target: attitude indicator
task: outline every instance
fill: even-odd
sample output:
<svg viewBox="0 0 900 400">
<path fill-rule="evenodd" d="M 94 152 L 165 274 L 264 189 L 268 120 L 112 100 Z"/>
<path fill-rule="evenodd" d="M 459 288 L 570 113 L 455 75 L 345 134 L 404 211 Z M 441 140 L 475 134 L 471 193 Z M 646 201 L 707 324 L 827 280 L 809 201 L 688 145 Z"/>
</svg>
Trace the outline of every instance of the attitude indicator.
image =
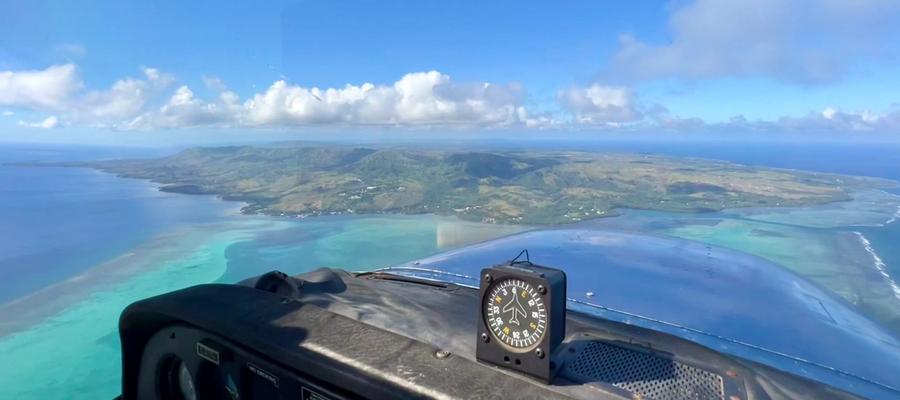
<svg viewBox="0 0 900 400">
<path fill-rule="evenodd" d="M 554 359 L 565 334 L 566 278 L 562 270 L 532 264 L 527 258 L 527 251 L 523 251 L 526 261 L 516 261 L 519 257 L 507 263 L 483 269 L 481 273 L 479 323 L 478 341 L 476 348 L 476 358 L 481 361 L 522 372 L 549 383 L 554 375 L 556 363 Z"/>
<path fill-rule="evenodd" d="M 492 336 L 515 352 L 529 351 L 539 344 L 546 331 L 547 323 L 547 310 L 536 287 L 520 279 L 506 279 L 494 284 L 489 291 L 488 301 L 485 305 L 484 314 Z"/>
</svg>

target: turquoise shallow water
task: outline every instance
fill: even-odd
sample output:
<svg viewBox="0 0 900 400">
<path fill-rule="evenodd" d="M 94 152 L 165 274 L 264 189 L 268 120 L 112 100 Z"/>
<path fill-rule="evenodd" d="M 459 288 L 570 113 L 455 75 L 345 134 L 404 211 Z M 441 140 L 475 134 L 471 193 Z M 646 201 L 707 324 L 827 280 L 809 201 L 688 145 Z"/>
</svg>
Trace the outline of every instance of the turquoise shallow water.
<svg viewBox="0 0 900 400">
<path fill-rule="evenodd" d="M 630 210 L 620 217 L 584 222 L 581 226 L 618 229 L 671 236 L 698 241 L 759 256 L 777 264 L 836 294 L 865 315 L 879 322 L 896 336 L 900 337 L 900 268 L 897 243 L 900 243 L 900 218 L 896 217 L 900 209 L 900 196 L 884 191 L 859 192 L 852 201 L 807 207 L 772 209 L 744 209 L 702 214 L 685 214 Z"/>
<path fill-rule="evenodd" d="M 118 315 L 124 307 L 138 298 L 150 296 L 204 282 L 214 281 L 224 273 L 226 266 L 224 251 L 228 245 L 239 238 L 237 234 L 229 232 L 212 236 L 207 243 L 182 256 L 164 263 L 155 270 L 139 274 L 110 288 L 93 293 L 54 316 L 29 329 L 0 339 L 0 352 L 6 360 L 16 360 L 0 364 L 0 398 L 9 399 L 43 398 L 94 399 L 111 399 L 119 392 L 120 357 L 116 330 Z"/>
<path fill-rule="evenodd" d="M 0 325 L 0 399 L 109 399 L 118 394 L 120 372 L 117 321 L 122 309 L 135 300 L 202 283 L 232 282 L 275 269 L 294 274 L 324 266 L 364 269 L 393 265 L 463 244 L 462 240 L 486 239 L 517 231 L 522 227 L 487 226 L 433 216 L 328 217 L 300 220 L 241 215 L 237 211 L 241 204 L 221 201 L 209 196 L 189 196 L 160 192 L 151 184 L 84 169 L 0 165 Z M 56 151 L 26 147 L 0 150 L 0 162 L 31 160 L 67 160 L 135 156 L 134 152 L 97 149 Z"/>
<path fill-rule="evenodd" d="M 326 265 L 358 270 L 391 265 L 432 254 L 440 250 L 439 232 L 471 224 L 433 216 L 406 217 L 398 216 L 321 218 L 301 221 L 257 217 L 235 216 L 232 221 L 211 223 L 179 233 L 177 237 L 137 249 L 136 255 L 115 264 L 119 269 L 131 269 L 130 263 L 140 264 L 142 271 L 113 282 L 97 276 L 98 272 L 88 271 L 73 283 L 54 290 L 67 291 L 74 301 L 48 318 L 27 329 L 0 338 L 0 354 L 16 363 L 0 363 L 0 399 L 15 398 L 113 398 L 119 388 L 119 352 L 116 325 L 119 313 L 130 303 L 142 298 L 197 284 L 212 282 L 232 282 L 275 269 L 294 274 Z M 492 236 L 497 236 L 522 229 L 491 225 Z M 8 308 L 2 318 L 17 318 Z M 39 376 L 51 376 L 51 381 L 33 379 Z M 153 260 L 153 265 L 144 265 L 147 259 Z"/>
<path fill-rule="evenodd" d="M 77 398 L 111 398 L 118 393 L 119 361 L 116 322 L 121 309 L 134 300 L 199 283 L 235 281 L 277 268 L 292 275 L 322 266 L 367 269 L 397 264 L 474 241 L 505 235 L 523 229 L 467 223 L 434 216 L 329 217 L 300 220 L 238 215 L 237 204 L 219 201 L 209 196 L 189 196 L 161 193 L 144 181 L 125 180 L 87 170 L 48 168 L 32 168 L 26 171 L 0 167 L 0 179 L 16 185 L 0 185 L 5 199 L 15 198 L 0 216 L 0 273 L 7 273 L 0 282 L 0 299 L 19 298 L 12 303 L 0 304 L 0 354 L 6 362 L 0 363 L 0 399 Z M 619 218 L 587 222 L 597 226 L 682 237 L 728 247 L 762 256 L 838 293 L 842 298 L 900 332 L 899 304 L 855 232 L 864 234 L 892 277 L 900 264 L 900 222 L 885 223 L 896 210 L 897 198 L 872 193 L 855 202 L 794 210 L 744 210 L 710 214 L 673 214 L 636 211 Z"/>
</svg>

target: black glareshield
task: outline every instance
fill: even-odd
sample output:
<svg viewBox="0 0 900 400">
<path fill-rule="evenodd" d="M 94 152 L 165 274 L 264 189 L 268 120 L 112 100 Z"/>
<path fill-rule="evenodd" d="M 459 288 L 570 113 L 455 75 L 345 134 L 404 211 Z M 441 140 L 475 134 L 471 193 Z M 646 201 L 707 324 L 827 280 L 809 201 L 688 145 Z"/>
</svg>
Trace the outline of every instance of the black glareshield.
<svg viewBox="0 0 900 400">
<path fill-rule="evenodd" d="M 296 278 L 277 273 L 266 274 L 243 285 L 201 285 L 142 300 L 129 306 L 123 313 L 119 323 L 123 366 L 122 399 L 190 399 L 192 389 L 197 399 L 359 399 L 458 398 L 497 398 L 514 391 L 521 398 L 552 398 L 560 395 L 541 385 L 530 384 L 475 361 L 468 332 L 463 332 L 462 316 L 472 317 L 476 290 L 395 275 L 359 274 L 323 269 Z M 407 326 L 419 334 L 441 333 L 445 348 L 390 331 Z M 392 330 L 359 320 L 366 309 L 368 317 L 388 318 Z M 438 325 L 425 329 L 420 322 L 437 315 L 447 315 Z M 363 307 L 358 311 L 349 311 L 348 304 Z M 330 303 L 344 297 L 350 303 Z M 431 311 L 422 311 L 426 303 Z"/>
<path fill-rule="evenodd" d="M 481 273 L 480 296 L 476 354 L 478 360 L 524 373 L 547 383 L 551 381 L 557 366 L 556 353 L 565 335 L 566 307 L 566 276 L 563 271 L 526 262 L 513 262 L 483 269 Z"/>
<path fill-rule="evenodd" d="M 826 385 L 743 360 L 669 334 L 573 311 L 566 312 L 566 276 L 560 271 L 522 262 L 483 269 L 481 289 L 391 272 L 352 273 L 323 269 L 292 277 L 279 273 L 269 273 L 238 285 L 201 285 L 142 300 L 127 307 L 120 320 L 123 371 L 121 399 L 242 399 L 457 399 L 534 398 L 613 399 L 655 398 L 734 399 L 773 398 L 860 399 Z M 484 315 L 487 311 L 502 319 L 493 332 Z M 870 398 L 893 398 L 888 390 Z"/>
</svg>

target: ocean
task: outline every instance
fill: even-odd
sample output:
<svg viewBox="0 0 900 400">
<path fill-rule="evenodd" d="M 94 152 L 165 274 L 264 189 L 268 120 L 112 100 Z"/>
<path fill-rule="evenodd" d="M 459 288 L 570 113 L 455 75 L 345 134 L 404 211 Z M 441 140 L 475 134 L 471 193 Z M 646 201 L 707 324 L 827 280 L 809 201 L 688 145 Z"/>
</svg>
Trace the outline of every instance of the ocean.
<svg viewBox="0 0 900 400">
<path fill-rule="evenodd" d="M 390 266 L 464 244 L 469 240 L 485 239 L 522 231 L 522 227 L 476 224 L 438 216 L 333 216 L 302 220 L 239 214 L 240 203 L 221 201 L 212 196 L 194 196 L 160 192 L 149 182 L 122 178 L 88 169 L 0 165 L 0 354 L 10 362 L 0 363 L 0 399 L 32 399 L 55 398 L 80 399 L 114 398 L 118 393 L 120 373 L 117 320 L 125 306 L 139 299 L 198 284 L 213 282 L 233 282 L 276 269 L 293 275 L 324 266 L 361 270 Z M 25 161 L 58 161 L 160 156 L 167 150 L 18 145 L 0 147 L 0 164 Z M 458 232 L 477 232 L 470 238 Z"/>
<path fill-rule="evenodd" d="M 86 169 L 53 167 L 1 166 L 0 171 L 0 281 L 0 305 L 73 276 L 85 269 L 124 253 L 158 234 L 174 229 L 180 225 L 213 221 L 236 207 L 209 196 L 186 197 L 160 192 L 143 181 L 118 178 L 112 175 Z M 82 147 L 74 149 L 15 146 L 0 148 L 0 163 L 23 161 L 70 161 L 96 158 L 154 156 L 153 150 L 113 149 Z"/>
<path fill-rule="evenodd" d="M 113 398 L 119 391 L 119 362 L 116 323 L 120 311 L 131 301 L 204 282 L 232 282 L 275 269 L 294 275 L 322 266 L 367 269 L 393 265 L 465 244 L 468 240 L 481 240 L 517 232 L 523 227 L 474 224 L 437 216 L 334 216 L 301 220 L 239 214 L 239 203 L 221 201 L 213 196 L 194 196 L 160 192 L 150 183 L 79 168 L 0 165 L 0 355 L 16 363 L 0 363 L 0 399 L 63 398 L 76 399 Z M 863 215 L 851 209 L 812 209 L 850 221 L 838 226 L 805 226 L 816 214 L 771 215 L 765 209 L 743 214 L 722 214 L 696 218 L 691 214 L 676 215 L 635 212 L 621 219 L 600 222 L 598 226 L 649 231 L 733 247 L 772 259 L 802 274 L 806 269 L 821 268 L 804 259 L 814 253 L 838 269 L 844 261 L 831 245 L 841 235 L 858 233 L 868 244 L 868 250 L 860 240 L 849 251 L 872 276 L 859 285 L 886 284 L 878 268 L 890 279 L 900 279 L 900 208 L 886 213 L 894 198 L 876 194 L 859 200 L 859 204 L 878 208 Z M 534 147 L 665 154 L 720 159 L 747 164 L 881 177 L 900 180 L 900 145 L 828 143 L 703 142 L 624 140 L 620 141 L 541 141 Z M 89 160 L 116 158 L 158 157 L 175 149 L 128 148 L 15 144 L 0 146 L 0 162 Z M 506 148 L 509 143 L 467 143 L 468 148 Z M 844 288 L 843 283 L 823 279 L 816 283 Z M 799 243 L 805 248 L 802 257 L 793 254 Z M 49 381 L 33 379 L 38 376 L 53 378 Z"/>
<path fill-rule="evenodd" d="M 578 140 L 574 141 L 548 140 L 540 144 L 544 148 L 616 152 L 632 152 L 715 159 L 750 165 L 884 178 L 900 181 L 900 141 L 886 143 L 866 141 L 856 142 L 849 140 L 815 142 L 814 139 L 779 141 L 753 139 L 745 140 L 736 139 L 695 141 L 687 140 L 667 140 L 625 139 L 621 140 Z M 900 276 L 900 222 L 900 207 L 894 213 L 879 223 L 862 225 L 857 229 L 872 243 L 872 247 L 893 276 Z M 891 193 L 900 195 L 900 187 L 886 190 Z"/>
</svg>

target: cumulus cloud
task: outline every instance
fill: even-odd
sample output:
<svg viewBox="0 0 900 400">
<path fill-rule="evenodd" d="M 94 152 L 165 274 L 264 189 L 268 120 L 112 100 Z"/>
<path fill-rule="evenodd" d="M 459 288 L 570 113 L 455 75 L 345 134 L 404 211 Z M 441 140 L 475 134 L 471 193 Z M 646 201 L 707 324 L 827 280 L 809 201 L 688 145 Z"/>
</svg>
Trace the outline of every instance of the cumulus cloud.
<svg viewBox="0 0 900 400">
<path fill-rule="evenodd" d="M 666 107 L 657 104 L 650 107 L 645 114 L 646 118 L 644 122 L 644 126 L 648 126 L 658 130 L 685 133 L 693 133 L 705 130 L 707 126 L 706 122 L 700 118 L 688 117 L 683 117 L 672 114 Z"/>
<path fill-rule="evenodd" d="M 51 116 L 41 121 L 35 122 L 18 121 L 18 125 L 27 127 L 36 128 L 49 129 L 56 128 L 61 126 L 59 119 L 55 116 Z"/>
<path fill-rule="evenodd" d="M 605 86 L 596 84 L 586 87 L 572 87 L 567 90 L 558 93 L 558 99 L 563 107 L 572 113 L 576 121 L 580 123 L 608 125 L 614 126 L 637 121 L 643 117 L 642 113 L 637 110 L 634 96 L 631 90 L 625 87 L 615 86 Z"/>
<path fill-rule="evenodd" d="M 785 116 L 772 120 L 750 120 L 741 115 L 735 116 L 724 122 L 708 124 L 697 118 L 688 118 L 684 119 L 663 114 L 662 118 L 656 119 L 653 126 L 660 129 L 667 129 L 683 133 L 710 132 L 721 134 L 743 135 L 752 134 L 808 134 L 812 135 L 827 133 L 866 134 L 872 133 L 885 134 L 900 133 L 900 109 L 896 108 L 888 111 L 879 113 L 868 110 L 856 111 L 839 110 L 830 107 L 823 110 L 810 112 L 801 116 Z"/>
<path fill-rule="evenodd" d="M 450 77 L 437 71 L 406 74 L 392 85 L 377 85 L 370 83 L 325 89 L 300 87 L 278 80 L 262 93 L 257 94 L 245 102 L 246 116 L 245 122 L 251 125 L 303 125 L 335 123 L 357 125 L 509 125 L 521 122 L 523 108 L 521 104 L 522 90 L 518 85 L 500 85 L 489 83 L 462 84 L 451 81 Z"/>
<path fill-rule="evenodd" d="M 141 68 L 143 78 L 124 78 L 114 82 L 110 88 L 105 90 L 85 90 L 74 64 L 54 65 L 42 70 L 0 71 L 0 105 L 14 107 L 38 112 L 60 114 L 35 123 L 20 120 L 20 126 L 53 128 L 61 125 L 64 120 L 76 123 L 97 126 L 116 127 L 120 122 L 134 118 L 141 114 L 152 98 L 172 82 L 174 77 L 153 68 Z"/>
<path fill-rule="evenodd" d="M 321 125 L 325 124 L 355 126 L 381 125 L 402 126 L 546 126 L 554 122 L 549 116 L 531 116 L 522 104 L 524 91 L 518 84 L 498 84 L 487 82 L 460 83 L 437 71 L 408 73 L 389 86 L 366 83 L 335 88 L 303 87 L 280 80 L 243 101 L 220 80 L 213 77 L 203 77 L 205 86 L 217 93 L 213 99 L 201 99 L 186 85 L 180 86 L 167 98 L 161 94 L 174 80 L 171 76 L 153 68 L 142 68 L 142 78 L 124 78 L 116 81 L 109 89 L 85 91 L 75 72 L 75 65 L 68 64 L 37 71 L 0 71 L 0 105 L 15 106 L 43 112 L 63 112 L 63 118 L 74 123 L 125 130 L 136 129 L 176 128 L 198 126 L 256 126 L 275 127 Z"/>
<path fill-rule="evenodd" d="M 730 76 L 764 76 L 786 81 L 810 84 L 832 81 L 841 77 L 849 65 L 863 59 L 875 61 L 898 56 L 898 46 L 882 46 L 885 37 L 897 37 L 900 31 L 895 19 L 900 15 L 900 3 L 892 0 L 866 0 L 852 1 L 830 0 L 760 0 L 754 1 L 732 0 L 699 0 L 678 5 L 670 15 L 668 26 L 671 33 L 671 42 L 664 44 L 647 43 L 631 35 L 621 35 L 619 49 L 613 60 L 612 75 L 629 79 L 651 79 L 660 78 L 697 79 Z"/>
<path fill-rule="evenodd" d="M 126 78 L 118 80 L 108 90 L 90 91 L 73 103 L 71 118 L 79 122 L 103 126 L 118 127 L 122 125 L 122 121 L 129 121 L 143 113 L 149 102 L 173 81 L 172 76 L 162 73 L 158 69 L 142 67 L 143 78 Z"/>
<path fill-rule="evenodd" d="M 488 82 L 458 82 L 437 71 L 410 73 L 389 84 L 362 83 L 333 88 L 303 87 L 280 79 L 261 91 L 242 98 L 215 77 L 203 77 L 207 95 L 199 96 L 187 84 L 172 88 L 174 77 L 154 68 L 142 68 L 139 76 L 119 79 L 106 89 L 86 90 L 78 77 L 74 65 L 66 64 L 40 70 L 18 71 L 0 71 L 0 105 L 24 110 L 26 115 L 42 115 L 42 121 L 17 121 L 22 127 L 49 128 L 78 125 L 124 130 L 149 130 L 197 127 L 296 127 L 322 125 L 355 127 L 376 126 L 419 127 L 474 127 L 569 128 L 578 127 L 611 129 L 668 131 L 688 133 L 708 131 L 759 132 L 818 132 L 823 131 L 900 132 L 900 109 L 879 113 L 865 110 L 857 112 L 831 108 L 798 116 L 787 116 L 771 121 L 749 121 L 739 115 L 728 122 L 709 124 L 700 119 L 674 115 L 662 105 L 642 103 L 629 87 L 604 85 L 574 86 L 556 93 L 562 112 L 533 113 L 525 105 L 525 90 L 517 84 L 500 84 Z M 2 116 L 11 117 L 13 111 L 5 110 Z"/>
<path fill-rule="evenodd" d="M 144 113 L 119 127 L 123 129 L 148 129 L 161 128 L 168 129 L 201 126 L 230 126 L 238 124 L 242 117 L 244 109 L 235 93 L 226 90 L 219 93 L 215 101 L 209 102 L 196 98 L 193 91 L 187 86 L 180 86 L 164 105 L 155 110 Z"/>
<path fill-rule="evenodd" d="M 818 112 L 811 112 L 804 116 L 798 117 L 792 117 L 788 116 L 780 118 L 775 124 L 781 128 L 796 131 L 813 131 L 820 132 L 825 131 L 848 132 L 900 132 L 900 109 L 896 109 L 883 113 L 878 113 L 867 110 L 857 112 L 838 110 L 830 107 Z"/>
<path fill-rule="evenodd" d="M 227 90 L 227 86 L 221 79 L 217 77 L 207 76 L 203 76 L 202 79 L 206 87 L 212 90 L 221 92 Z"/>
<path fill-rule="evenodd" d="M 205 87 L 219 92 L 213 100 L 199 99 L 188 86 L 180 86 L 167 102 L 159 107 L 142 113 L 129 122 L 118 125 L 119 129 L 144 129 L 204 126 L 284 127 L 322 125 L 363 126 L 379 125 L 398 126 L 520 126 L 539 127 L 548 126 L 555 121 L 545 115 L 531 116 L 522 104 L 523 90 L 517 84 L 501 85 L 486 82 L 476 83 L 458 83 L 437 71 L 406 74 L 392 85 L 378 85 L 370 83 L 333 88 L 303 87 L 280 80 L 243 101 L 217 78 L 204 77 Z"/>
<path fill-rule="evenodd" d="M 657 104 L 647 104 L 640 102 L 630 88 L 619 86 L 605 86 L 596 84 L 586 87 L 579 87 L 575 86 L 558 93 L 558 99 L 561 105 L 573 115 L 572 124 L 583 127 L 597 127 L 612 128 L 633 131 L 649 131 L 699 132 L 704 130 L 709 126 L 700 118 L 687 118 L 674 115 L 664 106 Z"/>
<path fill-rule="evenodd" d="M 42 70 L 0 71 L 0 105 L 35 109 L 40 110 L 61 111 L 69 107 L 73 94 L 80 90 L 83 85 L 77 75 L 75 66 L 70 64 L 52 66 Z"/>
</svg>

